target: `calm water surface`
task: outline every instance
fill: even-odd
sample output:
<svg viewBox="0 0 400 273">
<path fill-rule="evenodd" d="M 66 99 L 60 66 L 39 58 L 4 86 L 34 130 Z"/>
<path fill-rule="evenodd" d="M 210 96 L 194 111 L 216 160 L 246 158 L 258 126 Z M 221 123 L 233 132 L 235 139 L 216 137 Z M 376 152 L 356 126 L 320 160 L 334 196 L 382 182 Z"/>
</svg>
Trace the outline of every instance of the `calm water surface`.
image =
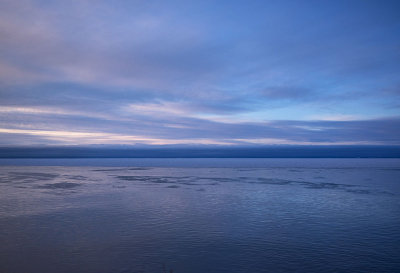
<svg viewBox="0 0 400 273">
<path fill-rule="evenodd" d="M 174 273 L 265 272 L 400 272 L 400 160 L 396 159 L 144 159 L 100 159 L 42 160 L 1 160 L 0 172 L 0 272 L 40 272 L 131 273 L 135 272 L 154 273 L 172 269 Z"/>
</svg>

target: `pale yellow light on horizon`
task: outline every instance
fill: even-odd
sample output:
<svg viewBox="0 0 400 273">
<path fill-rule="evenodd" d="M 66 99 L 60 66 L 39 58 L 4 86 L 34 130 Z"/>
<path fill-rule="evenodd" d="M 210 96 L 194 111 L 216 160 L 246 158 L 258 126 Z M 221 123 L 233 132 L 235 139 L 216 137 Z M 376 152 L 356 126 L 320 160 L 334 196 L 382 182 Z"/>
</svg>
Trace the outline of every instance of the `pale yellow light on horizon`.
<svg viewBox="0 0 400 273">
<path fill-rule="evenodd" d="M 53 140 L 61 142 L 65 144 L 82 144 L 80 145 L 89 144 L 132 144 L 164 145 L 175 144 L 193 144 L 216 145 L 231 145 L 232 143 L 225 141 L 201 138 L 197 139 L 173 139 L 151 138 L 143 136 L 98 132 L 87 132 L 65 131 L 61 130 L 57 131 L 45 130 L 12 129 L 7 128 L 0 128 L 0 133 L 15 134 L 21 134 L 39 136 L 49 140 Z"/>
<path fill-rule="evenodd" d="M 58 130 L 59 131 L 45 130 L 13 129 L 9 128 L 0 128 L 0 133 L 11 134 L 16 134 L 38 136 L 48 140 L 58 141 L 60 144 L 69 145 L 114 144 L 118 144 L 133 145 L 137 144 L 158 145 L 221 145 L 225 146 L 246 145 L 358 145 L 369 144 L 380 145 L 380 142 L 356 141 L 326 142 L 293 141 L 293 140 L 274 138 L 253 138 L 213 139 L 202 138 L 192 139 L 169 139 L 157 138 L 133 135 L 99 132 L 82 132 Z"/>
</svg>

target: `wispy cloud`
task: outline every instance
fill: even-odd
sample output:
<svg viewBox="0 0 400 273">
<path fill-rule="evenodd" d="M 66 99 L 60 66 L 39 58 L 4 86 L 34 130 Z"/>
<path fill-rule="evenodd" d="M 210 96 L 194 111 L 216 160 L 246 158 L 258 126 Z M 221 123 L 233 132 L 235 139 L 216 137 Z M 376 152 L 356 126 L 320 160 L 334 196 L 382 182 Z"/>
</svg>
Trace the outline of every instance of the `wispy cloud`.
<svg viewBox="0 0 400 273">
<path fill-rule="evenodd" d="M 18 134 L 18 141 L 24 138 L 24 143 L 30 140 L 32 144 L 38 144 L 47 139 L 52 143 L 65 144 L 128 144 L 132 145 L 141 144 L 163 145 L 168 144 L 211 144 L 234 145 L 269 144 L 316 144 L 320 145 L 333 144 L 400 144 L 399 137 L 400 119 L 353 121 L 272 121 L 266 123 L 224 123 L 201 119 L 169 118 L 160 119 L 156 117 L 146 120 L 141 117 L 133 127 L 129 128 L 127 124 L 135 124 L 131 121 L 105 121 L 105 126 L 100 127 L 89 125 L 97 119 L 83 119 L 81 126 L 61 125 L 55 125 L 47 119 L 32 119 L 38 123 L 29 122 L 27 126 L 23 124 L 11 124 L 3 123 L 0 132 L 3 141 L 2 145 L 14 143 L 15 139 L 9 136 Z"/>
</svg>

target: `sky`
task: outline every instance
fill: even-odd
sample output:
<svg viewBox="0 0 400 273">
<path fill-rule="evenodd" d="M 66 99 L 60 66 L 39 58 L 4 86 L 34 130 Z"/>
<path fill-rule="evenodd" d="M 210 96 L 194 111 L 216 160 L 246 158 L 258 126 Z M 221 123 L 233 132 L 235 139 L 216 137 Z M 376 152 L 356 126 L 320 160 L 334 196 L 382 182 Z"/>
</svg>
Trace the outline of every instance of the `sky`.
<svg viewBox="0 0 400 273">
<path fill-rule="evenodd" d="M 219 145 L 224 146 L 289 144 L 308 145 L 400 145 L 400 1 L 334 0 L 220 1 L 82 0 L 57 1 L 45 0 L 0 0 L 0 146 L 60 145 Z"/>
</svg>

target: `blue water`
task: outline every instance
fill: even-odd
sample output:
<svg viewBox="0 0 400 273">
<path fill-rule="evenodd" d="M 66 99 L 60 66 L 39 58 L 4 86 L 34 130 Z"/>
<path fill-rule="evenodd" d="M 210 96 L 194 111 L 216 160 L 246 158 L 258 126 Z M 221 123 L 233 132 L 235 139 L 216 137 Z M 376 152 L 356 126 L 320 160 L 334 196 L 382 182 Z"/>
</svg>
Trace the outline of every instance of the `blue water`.
<svg viewBox="0 0 400 273">
<path fill-rule="evenodd" d="M 50 272 L 91 272 L 96 273 L 165 272 L 173 269 L 173 273 L 236 272 L 400 272 L 400 159 L 394 159 L 28 159 L 0 160 L 0 272 Z"/>
</svg>

